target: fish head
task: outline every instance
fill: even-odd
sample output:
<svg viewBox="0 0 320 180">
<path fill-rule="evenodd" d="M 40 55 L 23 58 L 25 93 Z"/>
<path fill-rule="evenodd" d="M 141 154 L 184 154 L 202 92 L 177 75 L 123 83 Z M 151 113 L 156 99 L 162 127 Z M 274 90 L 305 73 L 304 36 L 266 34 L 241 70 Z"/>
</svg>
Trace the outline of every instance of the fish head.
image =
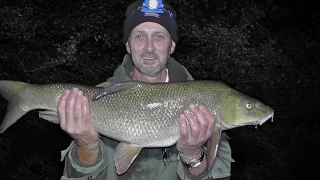
<svg viewBox="0 0 320 180">
<path fill-rule="evenodd" d="M 227 96 L 223 100 L 219 111 L 220 119 L 224 129 L 230 129 L 236 127 L 247 125 L 261 125 L 269 119 L 273 120 L 274 113 L 273 109 L 256 99 L 246 95 L 233 89 L 228 92 Z"/>
</svg>

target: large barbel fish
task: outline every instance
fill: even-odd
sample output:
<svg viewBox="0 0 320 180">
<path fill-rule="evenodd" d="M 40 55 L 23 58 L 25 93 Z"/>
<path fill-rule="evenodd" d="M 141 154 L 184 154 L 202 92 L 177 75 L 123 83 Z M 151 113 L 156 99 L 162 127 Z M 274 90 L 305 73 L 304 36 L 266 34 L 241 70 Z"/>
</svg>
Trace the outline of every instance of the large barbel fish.
<svg viewBox="0 0 320 180">
<path fill-rule="evenodd" d="M 0 129 L 0 133 L 2 133 L 25 114 L 31 110 L 42 109 L 39 113 L 41 118 L 54 122 L 58 122 L 57 109 L 58 100 L 63 91 L 67 89 L 77 88 L 83 91 L 85 95 L 89 98 L 90 112 L 90 118 L 93 125 L 101 135 L 114 139 L 120 142 L 116 149 L 115 158 L 115 163 L 118 175 L 124 173 L 130 166 L 139 153 L 142 148 L 155 147 L 166 147 L 174 145 L 177 141 L 179 137 L 179 117 L 190 104 L 201 105 L 208 106 L 216 119 L 211 137 L 208 142 L 210 145 L 207 154 L 208 162 L 208 168 L 210 168 L 215 157 L 220 137 L 221 131 L 245 125 L 260 125 L 269 119 L 273 119 L 273 109 L 259 101 L 240 92 L 230 87 L 223 83 L 215 81 L 192 81 L 165 83 L 149 83 L 134 81 L 120 83 L 104 88 L 75 84 L 31 84 L 15 81 L 8 81 L 4 80 L 0 82 L 0 93 L 9 103 L 6 116 L 2 122 Z"/>
</svg>

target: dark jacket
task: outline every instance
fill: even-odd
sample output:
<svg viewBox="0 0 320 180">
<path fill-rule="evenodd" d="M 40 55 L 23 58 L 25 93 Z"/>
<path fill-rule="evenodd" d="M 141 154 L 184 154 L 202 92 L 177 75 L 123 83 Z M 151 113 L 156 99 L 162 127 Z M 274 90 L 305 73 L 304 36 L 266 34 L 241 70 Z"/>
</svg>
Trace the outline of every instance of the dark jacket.
<svg viewBox="0 0 320 180">
<path fill-rule="evenodd" d="M 164 148 L 143 148 L 138 156 L 130 167 L 127 172 L 120 176 L 117 175 L 114 164 L 114 157 L 116 146 L 120 143 L 111 139 L 101 136 L 101 138 L 99 160 L 96 164 L 90 167 L 83 167 L 77 160 L 75 151 L 72 143 L 66 150 L 62 151 L 62 160 L 65 159 L 65 167 L 63 175 L 61 179 L 65 180 L 69 179 L 86 180 L 94 179 L 101 180 L 149 180 L 153 179 L 158 180 L 177 180 L 181 179 L 190 180 L 191 176 L 180 161 L 175 145 L 171 147 L 165 148 L 169 155 L 165 163 L 163 160 L 163 154 Z M 200 179 L 219 178 L 225 178 L 230 176 L 231 164 L 233 160 L 231 157 L 231 150 L 225 133 L 223 132 L 220 141 L 216 158 L 212 167 L 208 173 L 203 175 Z M 98 85 L 100 87 L 106 87 L 116 83 L 131 80 L 130 72 L 133 70 L 133 64 L 129 54 L 124 57 L 123 63 L 115 70 L 114 75 L 105 82 Z M 194 80 L 188 71 L 180 64 L 172 58 L 170 58 L 167 65 L 169 81 L 179 81 Z"/>
</svg>

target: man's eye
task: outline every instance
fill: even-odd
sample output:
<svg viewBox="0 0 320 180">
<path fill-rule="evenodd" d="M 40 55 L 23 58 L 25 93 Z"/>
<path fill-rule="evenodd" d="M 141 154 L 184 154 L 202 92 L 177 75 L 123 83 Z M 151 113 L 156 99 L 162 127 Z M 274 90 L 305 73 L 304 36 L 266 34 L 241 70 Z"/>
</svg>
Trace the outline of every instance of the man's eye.
<svg viewBox="0 0 320 180">
<path fill-rule="evenodd" d="M 159 39 L 163 39 L 163 36 L 161 35 L 157 35 L 158 40 Z"/>
<path fill-rule="evenodd" d="M 142 35 L 137 35 L 136 38 L 140 39 L 141 37 L 142 39 Z"/>
</svg>

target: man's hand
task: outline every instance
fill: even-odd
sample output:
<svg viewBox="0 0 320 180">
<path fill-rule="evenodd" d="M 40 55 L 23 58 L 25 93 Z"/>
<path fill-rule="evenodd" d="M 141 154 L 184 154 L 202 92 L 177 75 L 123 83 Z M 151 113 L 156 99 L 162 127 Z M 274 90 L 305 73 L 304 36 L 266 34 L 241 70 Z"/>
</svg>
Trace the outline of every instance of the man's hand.
<svg viewBox="0 0 320 180">
<path fill-rule="evenodd" d="M 203 146 L 211 136 L 214 123 L 215 120 L 210 110 L 204 106 L 200 106 L 190 105 L 190 107 L 183 112 L 185 113 L 180 116 L 180 137 L 177 142 L 177 149 L 182 159 L 187 162 L 191 160 L 196 157 L 200 156 L 204 150 Z M 193 173 L 196 174 L 200 174 L 207 168 L 203 165 L 200 167 L 200 171 Z M 206 162 L 202 163 L 206 165 Z"/>
<path fill-rule="evenodd" d="M 76 141 L 77 147 L 78 157 L 81 163 L 88 164 L 93 164 L 97 159 L 99 151 L 99 135 L 97 131 L 93 127 L 89 117 L 89 106 L 88 99 L 84 96 L 82 91 L 75 88 L 70 91 L 68 90 L 63 93 L 60 98 L 58 102 L 58 112 L 60 123 L 60 127 Z"/>
</svg>

